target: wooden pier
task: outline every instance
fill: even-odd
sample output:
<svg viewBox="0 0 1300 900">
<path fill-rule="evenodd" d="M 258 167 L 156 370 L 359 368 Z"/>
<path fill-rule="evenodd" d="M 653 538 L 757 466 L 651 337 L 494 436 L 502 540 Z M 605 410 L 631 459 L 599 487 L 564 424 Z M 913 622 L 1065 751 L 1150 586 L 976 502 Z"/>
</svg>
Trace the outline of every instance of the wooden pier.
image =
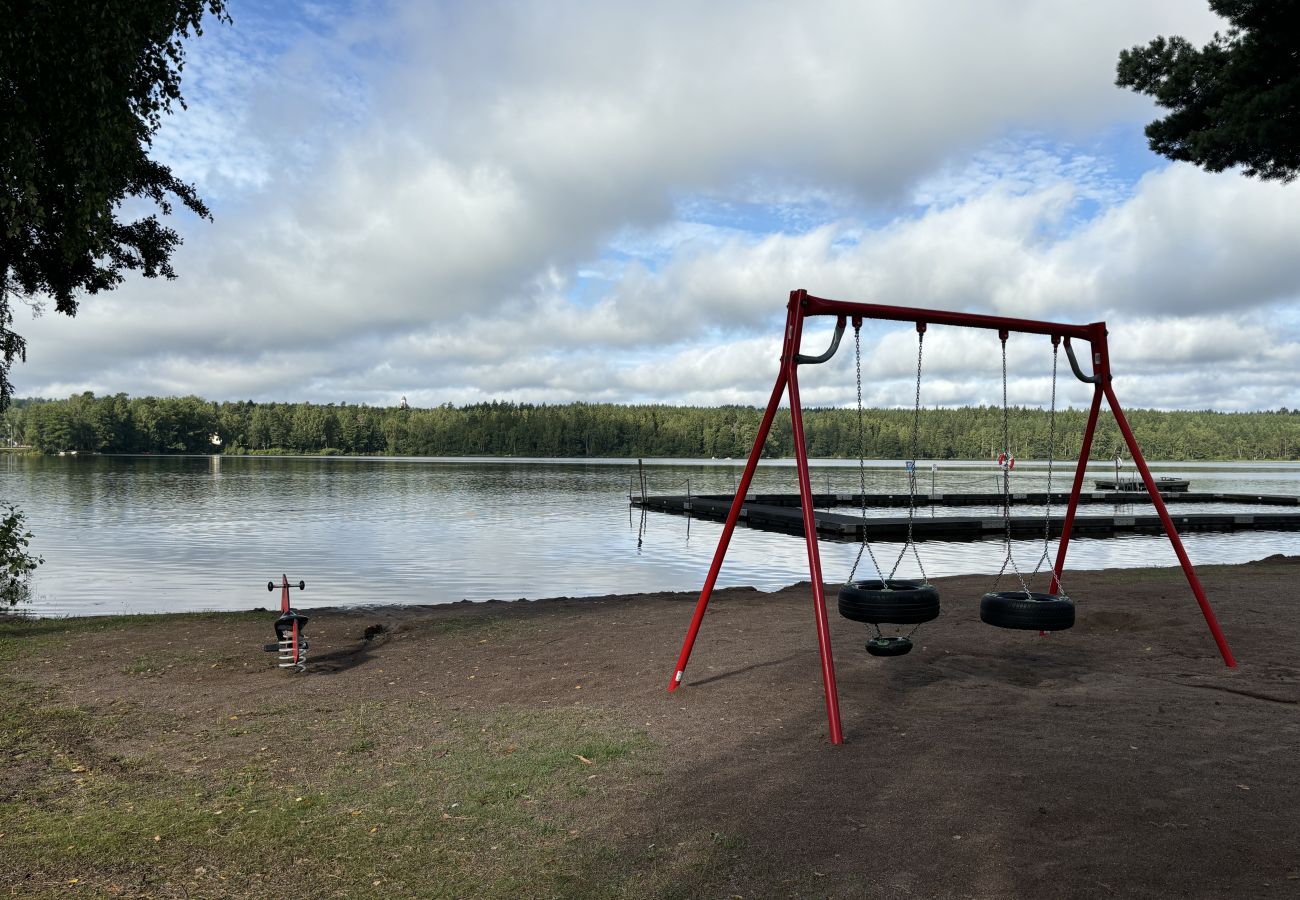
<svg viewBox="0 0 1300 900">
<path fill-rule="evenodd" d="M 1300 496 L 1211 493 L 1181 493 L 1165 499 L 1180 504 L 1248 504 L 1254 506 L 1294 507 L 1292 512 L 1169 513 L 1180 534 L 1191 531 L 1300 530 Z M 864 521 L 860 513 L 828 511 L 831 507 L 862 508 L 863 495 L 837 494 L 814 494 L 814 521 L 818 535 L 835 541 L 903 541 L 908 531 L 908 516 L 869 517 Z M 913 516 L 912 533 L 915 540 L 966 541 L 1006 537 L 1006 523 L 1002 515 L 938 516 L 928 512 Z M 804 530 L 798 494 L 750 494 L 741 509 L 739 521 L 752 528 L 801 535 Z M 1100 516 L 1080 512 L 1074 519 L 1073 536 L 1104 537 L 1125 534 L 1155 534 L 1163 531 L 1159 516 L 1153 511 L 1141 514 L 1115 511 Z M 720 521 L 726 520 L 733 498 L 729 495 L 630 496 L 633 507 Z M 917 494 L 914 506 L 919 510 L 934 506 L 1001 506 L 1003 494 Z M 1145 492 L 1093 492 L 1080 494 L 1080 505 L 1132 506 L 1151 502 Z M 1042 538 L 1044 527 L 1043 515 L 1012 515 L 1010 526 L 1012 538 Z M 1012 493 L 1013 504 L 1045 506 L 1049 501 L 1064 513 L 1069 493 Z M 883 494 L 865 496 L 866 507 L 908 507 L 908 494 Z M 1061 533 L 1064 515 L 1050 518 L 1050 532 L 1054 537 Z"/>
</svg>

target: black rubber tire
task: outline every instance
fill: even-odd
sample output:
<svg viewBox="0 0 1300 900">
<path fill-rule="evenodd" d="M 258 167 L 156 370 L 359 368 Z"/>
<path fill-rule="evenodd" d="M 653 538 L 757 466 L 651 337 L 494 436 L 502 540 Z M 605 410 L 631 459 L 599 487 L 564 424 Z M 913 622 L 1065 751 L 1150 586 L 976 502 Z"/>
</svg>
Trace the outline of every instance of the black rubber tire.
<svg viewBox="0 0 1300 900">
<path fill-rule="evenodd" d="M 986 593 L 980 603 L 980 618 L 984 623 L 1002 628 L 1022 630 L 1059 631 L 1072 627 L 1075 620 L 1075 603 L 1065 596 L 1023 591 L 1002 591 Z"/>
<path fill-rule="evenodd" d="M 917 624 L 933 620 L 940 614 L 940 603 L 938 591 L 929 584 L 900 580 L 885 581 L 877 580 L 865 580 L 846 583 L 840 590 L 838 600 L 839 613 L 847 619 L 868 623 Z"/>
<path fill-rule="evenodd" d="M 879 657 L 893 657 L 905 655 L 913 649 L 913 643 L 907 637 L 881 637 L 873 638 L 866 643 L 866 650 L 871 655 Z"/>
</svg>

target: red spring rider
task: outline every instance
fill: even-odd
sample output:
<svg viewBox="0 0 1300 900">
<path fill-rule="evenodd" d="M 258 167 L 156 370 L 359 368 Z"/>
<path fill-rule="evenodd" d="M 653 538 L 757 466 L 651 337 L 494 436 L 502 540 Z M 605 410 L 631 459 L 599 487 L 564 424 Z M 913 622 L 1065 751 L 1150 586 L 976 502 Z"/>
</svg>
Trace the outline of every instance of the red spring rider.
<svg viewBox="0 0 1300 900">
<path fill-rule="evenodd" d="M 305 671 L 308 644 L 303 633 L 309 619 L 290 607 L 289 593 L 292 586 L 286 576 L 282 574 L 281 586 L 281 614 L 274 624 L 276 634 L 280 668 L 292 669 L 298 672 Z M 300 590 L 305 590 L 305 581 L 300 580 L 295 586 Z M 268 581 L 268 591 L 273 591 L 277 585 L 272 581 Z"/>
</svg>

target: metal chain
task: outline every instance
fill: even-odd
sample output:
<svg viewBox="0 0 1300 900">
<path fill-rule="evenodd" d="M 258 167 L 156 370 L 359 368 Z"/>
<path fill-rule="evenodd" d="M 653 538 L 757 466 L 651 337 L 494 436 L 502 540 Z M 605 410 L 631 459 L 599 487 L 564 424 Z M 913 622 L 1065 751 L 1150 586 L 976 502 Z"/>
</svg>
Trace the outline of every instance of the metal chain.
<svg viewBox="0 0 1300 900">
<path fill-rule="evenodd" d="M 918 326 L 918 344 L 914 409 L 911 439 L 910 458 L 907 465 L 908 475 L 909 505 L 907 531 L 905 542 L 889 576 L 892 580 L 907 551 L 910 546 L 922 577 L 922 583 L 928 584 L 928 579 L 919 555 L 919 551 L 913 537 L 913 527 L 915 508 L 916 482 L 916 462 L 919 436 L 920 404 L 920 397 L 922 373 L 924 331 L 922 326 Z"/>
<path fill-rule="evenodd" d="M 1052 484 L 1054 465 L 1055 441 L 1055 424 L 1059 351 L 1059 343 L 1053 342 L 1053 356 L 1051 401 L 1049 417 L 1049 444 L 1046 507 L 1044 527 L 1043 552 L 1036 564 L 1031 578 L 1038 574 L 1043 564 L 1049 561 L 1050 551 L 1050 535 L 1052 500 Z M 1061 583 L 1060 574 L 1052 563 L 1051 570 L 1060 596 L 1066 596 Z"/>
<path fill-rule="evenodd" d="M 886 591 L 909 547 L 912 549 L 924 584 L 928 584 L 928 577 L 925 572 L 913 534 L 916 487 L 916 463 L 919 440 L 920 396 L 922 375 L 924 330 L 922 325 L 918 330 L 917 368 L 910 452 L 910 458 L 907 464 L 909 501 L 907 535 L 903 546 L 887 580 L 882 576 Z M 903 639 L 910 640 L 922 623 L 916 623 Z M 861 382 L 859 361 L 859 415 L 861 418 Z M 876 639 L 884 639 L 878 625 L 874 624 Z M 865 486 L 863 492 L 863 515 L 865 527 Z M 864 529 L 864 546 L 866 545 Z M 873 554 L 872 561 L 876 562 Z"/>
<path fill-rule="evenodd" d="M 920 400 L 923 354 L 924 331 L 918 331 L 917 371 L 915 391 L 913 423 L 911 438 L 911 458 L 914 462 L 917 458 L 920 412 Z"/>
<path fill-rule="evenodd" d="M 1011 454 L 1009 444 L 1009 413 L 1007 389 L 1007 338 L 1005 333 L 1000 334 L 1002 356 L 1002 398 L 1003 426 L 1002 430 L 1004 461 L 1002 465 L 1004 534 L 1006 554 L 993 585 L 995 591 L 1009 564 L 1015 573 L 1023 591 L 1028 596 L 1031 592 L 1029 586 L 1015 561 L 1012 550 L 1010 473 L 1011 469 Z"/>
<path fill-rule="evenodd" d="M 854 322 L 855 348 L 855 360 L 857 395 L 860 504 L 861 504 L 862 540 L 846 584 L 853 582 L 864 552 L 868 554 L 882 584 L 886 580 L 866 537 L 866 493 L 864 444 L 865 440 L 864 415 L 862 396 L 861 354 L 860 341 L 861 322 Z"/>
</svg>

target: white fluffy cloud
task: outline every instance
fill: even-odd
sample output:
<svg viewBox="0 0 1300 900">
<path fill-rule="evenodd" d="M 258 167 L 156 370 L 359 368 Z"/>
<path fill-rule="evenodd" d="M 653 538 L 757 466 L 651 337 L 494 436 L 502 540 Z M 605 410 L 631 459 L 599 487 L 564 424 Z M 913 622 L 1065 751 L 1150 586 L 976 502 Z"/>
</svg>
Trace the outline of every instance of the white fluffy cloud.
<svg viewBox="0 0 1300 900">
<path fill-rule="evenodd" d="M 1288 376 L 1300 352 L 1299 189 L 1168 165 L 1134 146 L 1151 107 L 1112 84 L 1117 50 L 1171 32 L 1203 41 L 1218 23 L 1195 4 L 855 3 L 721 3 L 392 3 L 337 10 L 314 6 L 274 20 L 256 6 L 234 3 L 235 28 L 212 28 L 192 47 L 187 86 L 190 109 L 167 127 L 157 148 L 214 203 L 216 223 L 178 222 L 188 242 L 176 259 L 178 282 L 131 281 L 113 294 L 86 299 L 75 322 L 52 316 L 18 324 L 30 340 L 30 360 L 14 374 L 22 394 L 58 396 L 74 390 L 379 403 L 509 399 L 764 403 L 771 388 L 785 295 L 796 286 L 827 297 L 1111 324 L 1117 373 L 1141 373 L 1125 390 L 1129 404 L 1235 408 L 1300 405 Z M 990 402 L 1000 390 L 998 348 L 988 334 L 934 331 L 929 340 L 925 403 Z M 911 329 L 876 325 L 863 331 L 868 403 L 910 403 L 916 341 Z M 805 375 L 806 403 L 851 403 L 854 395 L 848 350 Z M 1011 353 L 1012 402 L 1040 402 L 1051 367 L 1050 346 Z"/>
</svg>

